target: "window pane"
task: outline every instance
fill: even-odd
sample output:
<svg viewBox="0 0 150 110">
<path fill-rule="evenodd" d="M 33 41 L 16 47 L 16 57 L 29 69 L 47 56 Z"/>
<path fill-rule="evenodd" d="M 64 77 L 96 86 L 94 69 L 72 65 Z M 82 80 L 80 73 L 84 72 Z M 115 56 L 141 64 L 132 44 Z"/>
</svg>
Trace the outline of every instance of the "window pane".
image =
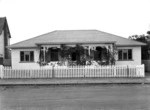
<svg viewBox="0 0 150 110">
<path fill-rule="evenodd" d="M 119 50 L 118 55 L 118 59 L 121 60 L 122 60 L 122 50 Z"/>
<path fill-rule="evenodd" d="M 130 48 L 128 51 L 128 59 L 131 60 L 132 60 L 132 50 Z"/>
<path fill-rule="evenodd" d="M 127 53 L 125 51 L 123 54 L 123 60 L 127 60 Z"/>
<path fill-rule="evenodd" d="M 30 61 L 34 61 L 34 52 L 32 50 L 30 53 Z"/>
<path fill-rule="evenodd" d="M 24 52 L 22 50 L 20 53 L 20 61 L 24 61 Z"/>
<path fill-rule="evenodd" d="M 25 61 L 29 61 L 29 55 L 27 55 L 29 54 L 25 55 Z"/>
</svg>

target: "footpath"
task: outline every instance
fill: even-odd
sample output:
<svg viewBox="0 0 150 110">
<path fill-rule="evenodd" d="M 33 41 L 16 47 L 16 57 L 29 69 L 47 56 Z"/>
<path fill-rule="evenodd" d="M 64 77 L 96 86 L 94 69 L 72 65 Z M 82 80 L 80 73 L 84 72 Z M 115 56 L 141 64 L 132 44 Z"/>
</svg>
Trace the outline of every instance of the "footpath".
<svg viewBox="0 0 150 110">
<path fill-rule="evenodd" d="M 23 85 L 58 85 L 65 84 L 63 85 L 75 84 L 73 85 L 78 84 L 150 84 L 150 71 L 149 73 L 145 73 L 145 77 L 143 78 L 118 78 L 120 77 L 116 78 L 63 78 L 59 79 L 61 78 L 49 79 L 0 79 L 0 86 L 9 86 L 14 85 L 12 86 Z"/>
</svg>

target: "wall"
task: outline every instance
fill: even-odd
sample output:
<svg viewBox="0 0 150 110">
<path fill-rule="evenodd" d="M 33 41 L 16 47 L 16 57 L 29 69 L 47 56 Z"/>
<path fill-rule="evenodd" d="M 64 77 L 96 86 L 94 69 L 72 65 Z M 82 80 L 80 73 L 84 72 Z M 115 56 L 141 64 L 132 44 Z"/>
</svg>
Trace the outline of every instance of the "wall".
<svg viewBox="0 0 150 110">
<path fill-rule="evenodd" d="M 12 49 L 11 51 L 11 55 L 12 61 L 11 59 L 12 64 L 12 68 L 17 69 L 33 69 L 40 68 L 39 64 L 37 63 L 39 59 L 39 50 L 37 49 Z M 132 54 L 133 60 L 129 61 L 118 61 L 118 55 L 116 55 L 116 65 L 141 65 L 141 48 L 140 46 L 138 47 L 117 47 L 117 49 L 132 49 Z M 20 51 L 34 51 L 34 62 L 30 62 L 26 63 L 20 62 Z"/>
<path fill-rule="evenodd" d="M 4 31 L 2 31 L 2 33 L 0 35 L 0 57 L 4 57 Z"/>
<path fill-rule="evenodd" d="M 139 46 L 137 47 L 117 47 L 117 51 L 119 49 L 132 49 L 132 56 L 133 60 L 129 61 L 118 61 L 118 55 L 116 55 L 116 65 L 141 65 L 141 47 Z"/>
<path fill-rule="evenodd" d="M 35 69 L 40 68 L 39 64 L 37 63 L 39 59 L 39 50 L 37 49 L 12 49 L 11 51 L 11 55 L 12 61 L 11 59 L 12 64 L 12 68 L 15 69 Z M 25 62 L 20 62 L 20 51 L 34 51 L 34 62 L 27 62 L 29 63 Z"/>
</svg>

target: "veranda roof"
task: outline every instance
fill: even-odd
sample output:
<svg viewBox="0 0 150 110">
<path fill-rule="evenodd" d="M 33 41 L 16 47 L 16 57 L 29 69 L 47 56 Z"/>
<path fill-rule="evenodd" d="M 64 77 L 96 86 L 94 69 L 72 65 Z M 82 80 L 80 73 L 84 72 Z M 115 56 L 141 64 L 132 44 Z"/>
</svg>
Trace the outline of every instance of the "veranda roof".
<svg viewBox="0 0 150 110">
<path fill-rule="evenodd" d="M 141 46 L 146 44 L 139 42 L 125 38 L 119 36 L 104 32 L 97 30 L 56 30 L 58 31 L 53 31 L 36 37 L 16 43 L 11 45 L 10 48 L 24 48 L 37 47 L 38 44 L 70 44 L 74 44 L 79 43 L 84 44 L 93 43 L 91 44 L 100 43 L 116 43 L 117 46 Z"/>
</svg>

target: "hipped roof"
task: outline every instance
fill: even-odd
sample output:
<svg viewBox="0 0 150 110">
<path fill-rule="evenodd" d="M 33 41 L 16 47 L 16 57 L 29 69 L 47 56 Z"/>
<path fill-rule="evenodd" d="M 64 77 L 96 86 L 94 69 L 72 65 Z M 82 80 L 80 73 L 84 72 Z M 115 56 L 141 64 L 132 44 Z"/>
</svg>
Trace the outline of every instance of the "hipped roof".
<svg viewBox="0 0 150 110">
<path fill-rule="evenodd" d="M 20 42 L 16 43 L 11 45 L 10 48 L 24 48 L 37 47 L 38 44 L 75 44 L 79 43 L 84 44 L 93 43 L 91 44 L 98 43 L 116 43 L 117 46 L 141 46 L 146 44 L 139 42 L 125 38 L 119 36 L 104 32 L 97 30 L 56 30 L 58 31 L 53 31 L 36 37 Z"/>
</svg>

